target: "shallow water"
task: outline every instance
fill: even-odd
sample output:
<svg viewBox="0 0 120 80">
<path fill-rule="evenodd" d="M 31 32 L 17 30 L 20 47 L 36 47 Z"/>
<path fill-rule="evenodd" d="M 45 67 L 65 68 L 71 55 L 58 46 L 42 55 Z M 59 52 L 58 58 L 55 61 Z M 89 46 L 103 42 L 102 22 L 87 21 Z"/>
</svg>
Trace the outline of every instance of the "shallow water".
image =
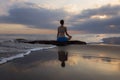
<svg viewBox="0 0 120 80">
<path fill-rule="evenodd" d="M 2 64 L 14 59 L 24 57 L 25 55 L 29 55 L 32 51 L 42 50 L 56 47 L 52 45 L 37 44 L 33 44 L 23 43 L 18 42 L 15 40 L 6 40 L 8 41 L 4 41 L 0 42 L 0 64 Z"/>
<path fill-rule="evenodd" d="M 70 46 L 62 47 L 58 47 L 51 49 L 38 51 L 32 52 L 33 53 L 29 55 L 22 58 L 17 59 L 4 64 L 0 65 L 0 79 L 3 80 L 120 80 L 120 46 L 102 45 L 80 45 L 82 46 L 76 45 L 72 45 Z"/>
</svg>

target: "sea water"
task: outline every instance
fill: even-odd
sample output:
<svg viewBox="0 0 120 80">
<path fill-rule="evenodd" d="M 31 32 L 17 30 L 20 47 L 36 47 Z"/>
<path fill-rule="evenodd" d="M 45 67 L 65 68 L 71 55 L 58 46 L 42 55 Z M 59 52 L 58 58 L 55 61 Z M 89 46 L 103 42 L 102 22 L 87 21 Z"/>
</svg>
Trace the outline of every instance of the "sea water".
<svg viewBox="0 0 120 80">
<path fill-rule="evenodd" d="M 14 41 L 17 39 L 35 40 L 56 40 L 56 34 L 47 35 L 37 34 L 0 34 L 0 64 L 2 64 L 14 59 L 18 58 L 23 57 L 26 55 L 28 55 L 32 52 L 30 51 L 42 50 L 52 48 L 56 46 L 51 45 L 35 44 L 21 43 Z M 112 37 L 114 36 L 119 37 L 120 35 L 114 35 L 116 34 L 111 35 L 103 34 L 88 34 L 76 35 L 72 34 L 72 40 L 79 40 L 84 41 L 88 43 L 95 42 L 102 42 L 102 38 L 105 38 L 107 36 Z"/>
<path fill-rule="evenodd" d="M 0 43 L 0 64 L 2 64 L 14 59 L 18 58 L 23 57 L 26 55 L 29 55 L 32 51 L 43 50 L 51 48 L 52 48 L 56 47 L 52 45 L 36 44 L 32 44 L 24 43 L 16 42 L 16 40 L 1 40 Z"/>
</svg>

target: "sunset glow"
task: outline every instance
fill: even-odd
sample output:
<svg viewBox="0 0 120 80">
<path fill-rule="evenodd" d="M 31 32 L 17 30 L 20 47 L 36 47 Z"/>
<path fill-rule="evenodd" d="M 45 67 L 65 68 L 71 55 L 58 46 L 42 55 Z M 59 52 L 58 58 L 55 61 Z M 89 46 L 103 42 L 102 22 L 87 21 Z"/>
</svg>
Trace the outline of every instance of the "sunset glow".
<svg viewBox="0 0 120 80">
<path fill-rule="evenodd" d="M 17 24 L 1 24 L 0 27 L 0 33 L 2 34 L 55 34 L 56 32 L 56 30 L 42 29 L 36 29 L 35 27 L 35 29 L 27 27 L 28 26 Z M 50 33 L 48 33 L 48 32 L 49 32 Z"/>
<path fill-rule="evenodd" d="M 109 17 L 105 15 L 96 15 L 94 16 L 90 17 L 94 19 L 95 18 L 101 19 L 105 19 Z"/>
</svg>

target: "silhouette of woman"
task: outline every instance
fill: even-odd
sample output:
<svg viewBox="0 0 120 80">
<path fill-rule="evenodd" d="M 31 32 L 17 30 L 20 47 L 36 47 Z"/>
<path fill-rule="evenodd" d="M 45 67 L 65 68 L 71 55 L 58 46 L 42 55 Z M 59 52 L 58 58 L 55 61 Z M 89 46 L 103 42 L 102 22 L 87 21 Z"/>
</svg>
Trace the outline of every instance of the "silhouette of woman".
<svg viewBox="0 0 120 80">
<path fill-rule="evenodd" d="M 69 40 L 73 37 L 71 36 L 67 33 L 67 29 L 64 25 L 64 20 L 60 20 L 60 22 L 61 26 L 58 27 L 57 40 L 57 41 L 62 42 L 64 42 Z M 68 37 L 65 36 L 66 34 L 67 36 Z"/>
</svg>

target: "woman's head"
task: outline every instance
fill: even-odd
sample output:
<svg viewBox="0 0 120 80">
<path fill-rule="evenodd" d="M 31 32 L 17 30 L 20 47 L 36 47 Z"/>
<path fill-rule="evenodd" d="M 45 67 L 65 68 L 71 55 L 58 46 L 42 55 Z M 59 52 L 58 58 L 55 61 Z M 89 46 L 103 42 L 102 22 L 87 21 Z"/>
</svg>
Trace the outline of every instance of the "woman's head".
<svg viewBox="0 0 120 80">
<path fill-rule="evenodd" d="M 64 20 L 60 20 L 60 24 L 63 25 L 64 25 Z"/>
</svg>

